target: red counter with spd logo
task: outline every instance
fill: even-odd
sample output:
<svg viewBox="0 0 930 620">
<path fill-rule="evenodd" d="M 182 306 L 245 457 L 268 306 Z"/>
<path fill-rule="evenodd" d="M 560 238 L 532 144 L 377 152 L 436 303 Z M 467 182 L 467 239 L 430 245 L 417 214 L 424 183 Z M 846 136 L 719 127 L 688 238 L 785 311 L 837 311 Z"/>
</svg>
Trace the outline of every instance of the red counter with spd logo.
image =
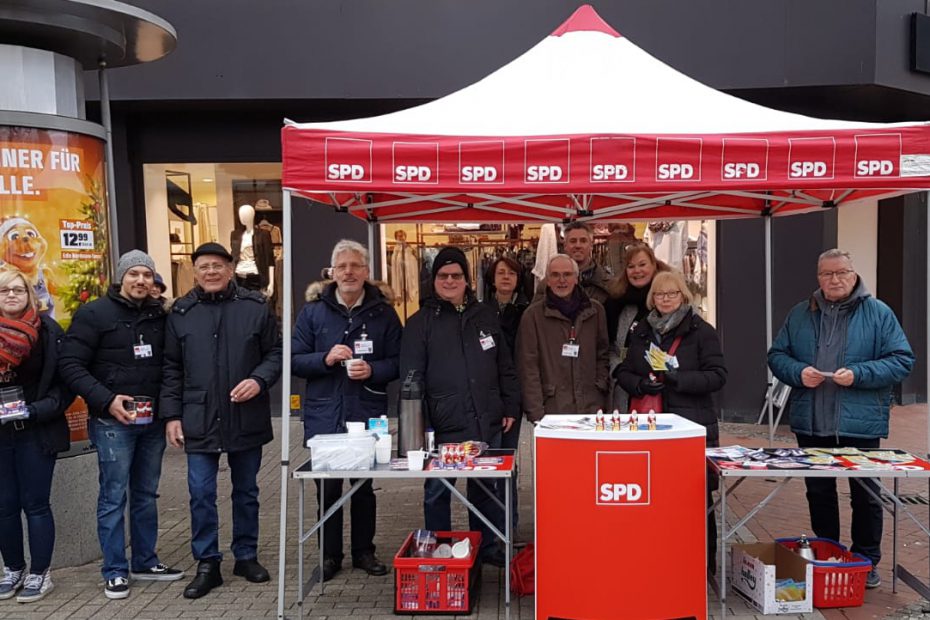
<svg viewBox="0 0 930 620">
<path fill-rule="evenodd" d="M 638 416 L 638 430 L 629 430 L 629 415 L 622 416 L 621 430 L 611 430 L 610 416 L 606 416 L 606 430 L 595 430 L 595 416 L 547 416 L 535 427 L 536 619 L 597 620 L 707 617 L 705 469 L 705 428 L 673 414 L 657 414 L 656 430 L 647 430 L 646 415 Z"/>
</svg>

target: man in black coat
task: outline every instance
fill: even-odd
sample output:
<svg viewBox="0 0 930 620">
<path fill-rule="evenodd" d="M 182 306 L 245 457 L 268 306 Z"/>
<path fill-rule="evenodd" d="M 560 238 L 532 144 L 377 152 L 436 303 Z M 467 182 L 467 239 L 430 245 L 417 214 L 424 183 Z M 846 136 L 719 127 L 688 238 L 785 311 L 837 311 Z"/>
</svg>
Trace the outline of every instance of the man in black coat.
<svg viewBox="0 0 930 620">
<path fill-rule="evenodd" d="M 473 440 L 486 442 L 492 447 L 500 447 L 502 432 L 507 432 L 519 414 L 519 388 L 511 354 L 494 310 L 476 300 L 470 288 L 467 259 L 462 251 L 452 246 L 439 251 L 433 265 L 433 294 L 408 321 L 403 334 L 400 363 L 400 376 L 405 377 L 413 370 L 424 382 L 429 422 L 434 430 L 437 444 Z M 426 529 L 445 531 L 451 529 L 451 491 L 438 480 L 427 480 L 425 484 L 424 507 Z M 476 482 L 468 480 L 467 498 L 503 532 L 503 517 L 498 506 Z M 497 566 L 504 566 L 504 554 L 495 543 L 495 536 L 474 514 L 469 513 L 470 529 L 482 531 L 482 560 Z"/>
<path fill-rule="evenodd" d="M 237 286 L 233 280 L 233 259 L 229 252 L 217 242 L 200 245 L 192 255 L 196 287 L 174 303 L 166 324 L 164 378 L 160 401 L 168 442 L 174 447 L 183 447 L 187 453 L 192 535 L 191 546 L 194 558 L 199 562 L 196 577 L 184 591 L 185 598 L 199 598 L 221 583 L 216 492 L 220 454 L 226 452 L 232 480 L 232 498 L 234 573 L 252 582 L 268 582 L 269 573 L 257 560 L 259 513 L 257 474 L 261 464 L 262 446 L 273 439 L 269 392 L 281 374 L 282 346 L 277 321 L 262 294 Z"/>
<path fill-rule="evenodd" d="M 116 278 L 107 295 L 82 306 L 76 312 L 62 346 L 59 367 L 60 376 L 72 391 L 84 398 L 89 410 L 88 433 L 97 453 L 99 468 L 99 490 L 97 506 L 97 528 L 103 556 L 102 572 L 105 582 L 104 595 L 111 600 L 129 596 L 129 579 L 169 581 L 181 579 L 184 573 L 161 564 L 155 550 L 158 531 L 157 493 L 165 444 L 162 417 L 156 408 L 153 417 L 137 419 L 130 409 L 139 395 L 155 400 L 161 387 L 165 314 L 162 304 L 150 297 L 155 271 L 154 261 L 144 252 L 133 250 L 120 257 L 116 270 Z M 128 489 L 130 498 L 131 562 L 127 562 L 125 553 L 124 516 Z"/>
</svg>

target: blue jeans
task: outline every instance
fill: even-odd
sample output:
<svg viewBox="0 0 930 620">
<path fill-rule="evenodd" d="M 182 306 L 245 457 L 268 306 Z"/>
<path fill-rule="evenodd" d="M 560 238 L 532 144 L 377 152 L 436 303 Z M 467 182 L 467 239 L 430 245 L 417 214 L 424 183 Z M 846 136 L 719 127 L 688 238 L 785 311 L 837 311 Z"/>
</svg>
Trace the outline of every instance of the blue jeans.
<svg viewBox="0 0 930 620">
<path fill-rule="evenodd" d="M 0 471 L 3 477 L 0 487 L 0 553 L 3 559 L 3 564 L 14 570 L 25 569 L 25 563 L 21 513 L 25 513 L 28 529 L 31 560 L 30 572 L 38 574 L 44 572 L 50 565 L 55 539 L 55 526 L 49 500 L 56 455 L 43 452 L 35 430 L 31 429 L 15 431 L 11 422 L 0 428 Z"/>
<path fill-rule="evenodd" d="M 219 550 L 219 521 L 216 502 L 217 498 L 217 477 L 220 453 L 189 453 L 187 457 L 191 520 L 191 546 L 193 557 L 199 561 L 222 561 L 222 555 Z M 262 450 L 260 446 L 249 450 L 226 453 L 232 481 L 232 519 L 233 523 L 231 549 L 236 560 L 257 559 L 259 523 L 259 508 L 257 474 L 261 466 Z"/>
<path fill-rule="evenodd" d="M 129 503 L 132 572 L 141 572 L 160 563 L 155 550 L 158 532 L 157 490 L 160 479 L 163 455 L 166 445 L 163 423 L 157 421 L 147 425 L 124 425 L 114 420 L 91 417 L 88 422 L 89 437 L 97 451 L 99 471 L 99 491 L 97 507 L 98 534 L 103 555 L 102 576 L 108 580 L 119 576 L 128 577 L 130 563 L 126 561 L 124 516 L 128 489 Z"/>
<path fill-rule="evenodd" d="M 451 491 L 439 479 L 426 479 L 424 486 L 424 520 L 426 529 L 436 531 L 451 531 Z M 494 480 L 481 481 L 485 488 L 481 488 L 476 480 L 468 479 L 466 486 L 466 498 L 496 527 L 504 533 L 504 513 L 485 490 L 495 493 L 496 487 Z M 483 551 L 495 545 L 498 538 L 473 512 L 469 510 L 468 518 L 470 531 L 480 531 L 482 535 L 481 550 Z M 500 447 L 501 434 L 497 434 L 489 443 L 490 448 Z M 457 479 L 448 479 L 452 484 L 456 485 Z"/>
</svg>

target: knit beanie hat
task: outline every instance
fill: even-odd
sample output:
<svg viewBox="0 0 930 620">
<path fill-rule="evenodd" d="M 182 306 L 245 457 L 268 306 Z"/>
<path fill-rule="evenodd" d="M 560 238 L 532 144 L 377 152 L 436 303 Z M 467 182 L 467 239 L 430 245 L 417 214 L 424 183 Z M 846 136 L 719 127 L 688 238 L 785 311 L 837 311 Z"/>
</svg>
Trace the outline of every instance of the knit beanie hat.
<svg viewBox="0 0 930 620">
<path fill-rule="evenodd" d="M 452 264 L 459 264 L 465 276 L 466 284 L 471 285 L 467 259 L 464 253 L 458 248 L 449 246 L 440 250 L 433 262 L 432 269 L 432 279 L 434 284 L 438 271 L 443 267 Z"/>
<path fill-rule="evenodd" d="M 156 270 L 154 260 L 146 253 L 140 250 L 131 250 L 120 257 L 117 264 L 115 283 L 121 285 L 124 276 L 131 268 L 140 266 L 148 268 L 154 274 Z"/>
</svg>

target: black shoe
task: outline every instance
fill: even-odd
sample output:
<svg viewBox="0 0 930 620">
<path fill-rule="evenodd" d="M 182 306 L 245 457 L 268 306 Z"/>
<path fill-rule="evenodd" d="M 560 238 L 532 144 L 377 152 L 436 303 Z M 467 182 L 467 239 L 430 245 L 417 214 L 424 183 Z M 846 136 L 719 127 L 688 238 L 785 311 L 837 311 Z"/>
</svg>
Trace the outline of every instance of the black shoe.
<svg viewBox="0 0 930 620">
<path fill-rule="evenodd" d="M 341 561 L 337 561 L 332 558 L 326 557 L 323 561 L 323 582 L 327 582 L 334 578 L 337 573 L 341 570 Z M 312 574 L 311 579 L 317 582 L 320 582 L 320 574 L 319 576 L 320 567 L 317 565 Z"/>
<path fill-rule="evenodd" d="M 382 576 L 388 574 L 388 567 L 371 553 L 367 553 L 353 560 L 353 567 L 362 569 L 372 576 Z"/>
<path fill-rule="evenodd" d="M 201 561 L 198 566 L 196 576 L 185 589 L 183 593 L 184 598 L 195 599 L 202 597 L 209 593 L 212 589 L 223 584 L 223 580 L 220 569 L 220 563 L 217 561 Z"/>
<path fill-rule="evenodd" d="M 233 571 L 234 575 L 243 577 L 248 581 L 254 583 L 261 583 L 270 581 L 270 576 L 268 572 L 255 558 L 244 560 L 236 560 Z"/>
<path fill-rule="evenodd" d="M 506 564 L 506 560 L 504 552 L 496 545 L 485 549 L 481 553 L 481 558 L 482 562 L 502 569 Z"/>
</svg>

